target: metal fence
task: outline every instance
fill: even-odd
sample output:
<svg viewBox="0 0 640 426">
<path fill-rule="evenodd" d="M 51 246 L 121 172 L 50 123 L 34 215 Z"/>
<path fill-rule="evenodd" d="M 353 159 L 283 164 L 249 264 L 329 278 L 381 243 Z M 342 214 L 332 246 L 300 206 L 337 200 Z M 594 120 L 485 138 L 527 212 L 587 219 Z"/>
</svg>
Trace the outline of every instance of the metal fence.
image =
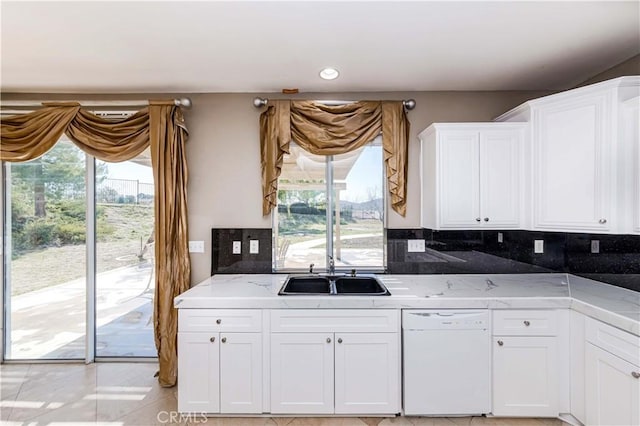
<svg viewBox="0 0 640 426">
<path fill-rule="evenodd" d="M 133 204 L 149 204 L 153 203 L 154 197 L 154 187 L 153 183 L 145 183 L 137 180 L 115 179 L 104 179 L 96 184 L 96 199 L 98 203 Z"/>
</svg>

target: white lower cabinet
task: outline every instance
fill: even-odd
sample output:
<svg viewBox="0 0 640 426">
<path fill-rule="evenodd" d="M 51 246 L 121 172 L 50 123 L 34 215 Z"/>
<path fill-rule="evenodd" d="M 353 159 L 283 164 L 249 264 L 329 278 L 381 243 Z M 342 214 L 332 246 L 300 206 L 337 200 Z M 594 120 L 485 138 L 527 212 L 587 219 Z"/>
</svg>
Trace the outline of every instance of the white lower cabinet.
<svg viewBox="0 0 640 426">
<path fill-rule="evenodd" d="M 377 414 L 394 413 L 399 411 L 397 402 L 400 391 L 398 368 L 400 361 L 398 351 L 399 345 L 397 333 L 341 333 L 335 335 L 335 414 Z"/>
<path fill-rule="evenodd" d="M 586 343 L 585 359 L 586 375 L 585 379 L 586 389 L 585 395 L 586 401 L 586 425 L 640 425 L 640 368 L 590 343 Z"/>
<path fill-rule="evenodd" d="M 183 412 L 202 413 L 249 414 L 262 413 L 262 353 L 261 310 L 180 309 L 179 314 L 178 353 L 178 411 Z"/>
<path fill-rule="evenodd" d="M 226 413 L 233 414 L 262 413 L 262 337 L 260 333 L 217 333 L 183 332 L 178 334 L 178 346 L 180 350 L 178 360 L 179 378 L 178 407 L 181 412 Z"/>
<path fill-rule="evenodd" d="M 178 386 L 178 411 L 183 412 L 195 412 L 216 413 L 220 412 L 219 361 L 220 353 L 218 333 L 182 332 L 178 332 L 178 369 L 179 373 Z"/>
<path fill-rule="evenodd" d="M 561 310 L 493 310 L 493 408 L 492 413 L 497 416 L 557 417 L 560 412 L 561 390 L 565 380 L 561 376 L 558 346 L 558 337 L 564 335 L 568 326 L 568 317 Z M 567 379 L 567 394 L 569 384 Z"/>
<path fill-rule="evenodd" d="M 640 425 L 640 338 L 591 318 L 587 318 L 585 330 L 586 343 L 585 348 L 585 391 L 586 425 Z"/>
<path fill-rule="evenodd" d="M 497 416 L 512 416 L 555 417 L 559 415 L 558 402 L 558 396 L 557 345 L 555 337 L 508 337 L 494 337 L 493 366 L 493 414 Z"/>
<path fill-rule="evenodd" d="M 262 335 L 258 333 L 220 333 L 220 409 L 221 413 L 239 414 L 244 413 L 262 413 Z"/>
<path fill-rule="evenodd" d="M 292 311 L 272 311 L 272 327 L 271 340 L 271 414 L 395 414 L 400 412 L 400 369 L 399 310 L 356 311 Z M 282 332 L 293 328 L 297 328 L 295 332 Z M 309 332 L 304 332 L 301 328 L 307 328 Z M 362 323 L 363 318 L 367 319 L 367 323 Z"/>
<path fill-rule="evenodd" d="M 297 413 L 302 414 L 333 414 L 334 362 L 333 333 L 271 333 L 271 412 L 275 414 Z"/>
</svg>

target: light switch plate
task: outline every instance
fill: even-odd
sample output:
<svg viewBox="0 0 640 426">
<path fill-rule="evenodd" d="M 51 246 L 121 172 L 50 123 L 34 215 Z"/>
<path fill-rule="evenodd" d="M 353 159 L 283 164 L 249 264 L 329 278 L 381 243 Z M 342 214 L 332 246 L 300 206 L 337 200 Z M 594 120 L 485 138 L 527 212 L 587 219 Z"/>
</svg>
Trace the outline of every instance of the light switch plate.
<svg viewBox="0 0 640 426">
<path fill-rule="evenodd" d="M 204 253 L 204 241 L 189 241 L 189 252 L 192 253 Z"/>
<path fill-rule="evenodd" d="M 591 252 L 592 254 L 596 254 L 600 253 L 600 249 L 599 240 L 591 240 Z"/>
<path fill-rule="evenodd" d="M 413 239 L 411 240 L 407 240 L 407 251 L 410 252 L 425 252 L 426 247 L 425 246 L 425 240 L 419 239 L 420 240 Z"/>
<path fill-rule="evenodd" d="M 249 251 L 250 249 L 250 254 L 258 254 L 259 252 L 259 240 L 250 240 L 250 244 Z"/>
<path fill-rule="evenodd" d="M 232 246 L 232 254 L 241 254 L 241 241 L 233 241 Z"/>
<path fill-rule="evenodd" d="M 534 253 L 544 253 L 544 240 L 534 240 Z"/>
</svg>

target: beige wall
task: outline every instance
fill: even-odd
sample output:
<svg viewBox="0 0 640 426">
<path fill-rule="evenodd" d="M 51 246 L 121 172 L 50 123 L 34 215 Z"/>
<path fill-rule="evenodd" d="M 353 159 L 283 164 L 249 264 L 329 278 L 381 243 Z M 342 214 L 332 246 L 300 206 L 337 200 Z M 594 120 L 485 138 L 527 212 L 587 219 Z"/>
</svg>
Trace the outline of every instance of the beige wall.
<svg viewBox="0 0 640 426">
<path fill-rule="evenodd" d="M 199 94 L 191 96 L 194 106 L 185 116 L 190 133 L 187 151 L 190 171 L 189 194 L 189 226 L 190 240 L 205 240 L 206 254 L 192 254 L 193 273 L 191 282 L 196 283 L 208 277 L 210 272 L 210 235 L 212 227 L 271 227 L 271 217 L 263 217 L 261 210 L 261 183 L 259 149 L 259 110 L 253 107 L 252 100 L 257 94 Z M 433 122 L 451 122 L 488 121 L 527 100 L 541 96 L 548 93 L 524 91 L 520 92 L 438 92 L 302 94 L 296 98 L 309 99 L 360 100 L 369 99 L 403 99 L 414 98 L 418 106 L 408 114 L 411 124 L 411 136 L 409 148 L 407 216 L 403 218 L 390 209 L 387 227 L 392 228 L 415 228 L 420 226 L 419 144 L 417 134 Z M 284 96 L 277 94 L 259 95 L 274 98 Z"/>
<path fill-rule="evenodd" d="M 603 72 L 596 75 L 583 82 L 575 87 L 580 87 L 591 84 L 622 76 L 631 75 L 640 75 L 640 55 L 637 55 L 619 64 L 612 67 Z"/>
</svg>

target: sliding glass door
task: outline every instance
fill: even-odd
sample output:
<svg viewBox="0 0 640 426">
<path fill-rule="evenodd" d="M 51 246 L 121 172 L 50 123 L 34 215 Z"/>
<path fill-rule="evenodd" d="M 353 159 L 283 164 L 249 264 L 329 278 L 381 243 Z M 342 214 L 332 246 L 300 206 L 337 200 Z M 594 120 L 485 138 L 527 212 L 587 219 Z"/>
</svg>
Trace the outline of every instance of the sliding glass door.
<svg viewBox="0 0 640 426">
<path fill-rule="evenodd" d="M 59 141 L 53 149 L 38 159 L 24 163 L 6 163 L 5 174 L 5 320 L 5 359 L 83 359 L 85 355 L 86 301 L 86 161 L 85 154 L 68 141 Z"/>
<path fill-rule="evenodd" d="M 5 163 L 3 188 L 4 202 L 4 358 L 11 360 L 76 360 L 98 357 L 155 357 L 151 317 L 154 286 L 153 268 L 154 242 L 153 182 L 148 151 L 133 160 L 121 163 L 105 163 L 89 157 L 64 137 L 51 150 L 38 159 L 23 163 Z"/>
<path fill-rule="evenodd" d="M 154 189 L 149 149 L 135 159 L 120 163 L 96 162 L 96 235 L 96 357 L 122 357 L 135 356 L 152 357 L 156 355 L 153 333 L 152 313 L 154 290 Z"/>
</svg>

